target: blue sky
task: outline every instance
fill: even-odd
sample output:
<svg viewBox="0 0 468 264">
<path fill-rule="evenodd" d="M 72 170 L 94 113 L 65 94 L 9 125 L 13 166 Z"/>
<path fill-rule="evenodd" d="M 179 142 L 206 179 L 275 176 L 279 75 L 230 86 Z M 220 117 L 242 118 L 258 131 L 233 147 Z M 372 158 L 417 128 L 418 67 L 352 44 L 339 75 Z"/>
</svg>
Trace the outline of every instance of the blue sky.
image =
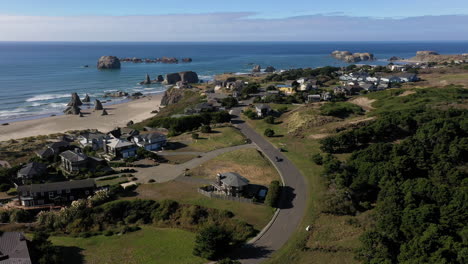
<svg viewBox="0 0 468 264">
<path fill-rule="evenodd" d="M 468 40 L 468 0 L 402 0 L 382 1 L 370 0 L 352 1 L 348 0 L 332 1 L 294 0 L 233 0 L 229 1 L 213 0 L 72 0 L 0 0 L 0 40 L 19 41 L 33 40 L 44 41 L 48 40 L 67 41 L 85 40 L 108 41 L 244 41 L 275 40 L 282 41 L 355 40 Z"/>
</svg>

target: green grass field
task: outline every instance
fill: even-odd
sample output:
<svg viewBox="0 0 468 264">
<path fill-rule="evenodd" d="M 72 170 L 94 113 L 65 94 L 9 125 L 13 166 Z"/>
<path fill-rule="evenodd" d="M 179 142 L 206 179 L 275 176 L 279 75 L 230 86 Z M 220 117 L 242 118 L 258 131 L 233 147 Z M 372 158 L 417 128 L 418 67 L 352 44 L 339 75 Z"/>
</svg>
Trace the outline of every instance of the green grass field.
<svg viewBox="0 0 468 264">
<path fill-rule="evenodd" d="M 240 145 L 245 144 L 245 137 L 236 129 L 232 127 L 221 127 L 219 128 L 214 128 L 212 133 L 205 133 L 197 132 L 199 135 L 199 139 L 192 139 L 190 133 L 185 133 L 181 135 L 173 137 L 169 140 L 172 142 L 181 142 L 187 145 L 174 151 L 183 152 L 206 152 L 222 148 Z"/>
<path fill-rule="evenodd" d="M 164 229 L 147 226 L 143 226 L 141 230 L 123 235 L 103 236 L 103 235 L 86 238 L 80 238 L 56 236 L 50 238 L 54 245 L 61 246 L 65 263 L 70 264 L 86 263 L 95 264 L 112 264 L 116 263 L 129 264 L 171 264 L 175 263 L 182 264 L 190 264 L 205 263 L 208 261 L 192 255 L 192 251 L 194 244 L 195 234 L 189 232 L 176 229 Z"/>
</svg>

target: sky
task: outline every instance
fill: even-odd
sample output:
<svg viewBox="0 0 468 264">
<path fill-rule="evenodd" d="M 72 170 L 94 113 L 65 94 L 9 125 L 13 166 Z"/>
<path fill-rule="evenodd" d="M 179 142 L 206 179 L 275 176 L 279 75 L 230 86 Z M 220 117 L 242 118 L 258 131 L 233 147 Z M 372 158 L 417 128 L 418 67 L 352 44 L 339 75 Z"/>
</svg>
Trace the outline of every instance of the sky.
<svg viewBox="0 0 468 264">
<path fill-rule="evenodd" d="M 0 41 L 372 41 L 407 40 L 414 41 L 437 40 L 468 40 L 468 0 L 394 0 L 390 1 L 362 0 L 334 0 L 324 1 L 302 0 L 224 0 L 163 0 L 0 0 Z"/>
</svg>

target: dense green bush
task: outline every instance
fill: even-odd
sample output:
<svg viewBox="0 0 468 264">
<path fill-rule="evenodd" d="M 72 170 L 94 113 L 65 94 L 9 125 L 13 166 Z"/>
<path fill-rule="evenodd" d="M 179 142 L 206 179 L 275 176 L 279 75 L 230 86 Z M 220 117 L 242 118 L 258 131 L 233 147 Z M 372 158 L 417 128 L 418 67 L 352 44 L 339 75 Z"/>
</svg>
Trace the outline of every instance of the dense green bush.
<svg viewBox="0 0 468 264">
<path fill-rule="evenodd" d="M 211 225 L 202 229 L 197 235 L 195 241 L 195 246 L 193 252 L 194 255 L 199 256 L 206 259 L 213 260 L 218 259 L 222 254 L 226 254 L 232 242 L 232 233 L 225 229 L 221 227 L 215 225 Z"/>
<path fill-rule="evenodd" d="M 312 155 L 312 160 L 315 164 L 320 165 L 324 164 L 323 163 L 323 158 L 321 154 L 319 153 L 315 153 L 317 154 Z"/>
<path fill-rule="evenodd" d="M 264 135 L 268 137 L 273 137 L 275 134 L 274 130 L 273 130 L 269 128 L 267 128 L 266 130 L 265 128 Z"/>
<path fill-rule="evenodd" d="M 281 186 L 279 181 L 272 181 L 269 186 L 266 198 L 265 199 L 265 204 L 266 204 L 272 207 L 277 207 L 278 205 L 279 199 L 281 195 Z"/>
<path fill-rule="evenodd" d="M 201 132 L 204 133 L 211 133 L 212 131 L 211 127 L 209 125 L 205 125 L 201 127 Z"/>
<path fill-rule="evenodd" d="M 354 104 L 345 102 L 330 102 L 332 103 L 327 103 L 323 105 L 320 109 L 321 111 L 321 115 L 332 116 L 343 118 L 345 118 L 353 114 L 363 114 L 363 111 L 364 112 L 362 108 Z"/>
<path fill-rule="evenodd" d="M 152 120 L 148 125 L 151 127 L 162 127 L 170 130 L 174 134 L 190 131 L 197 129 L 204 124 L 217 123 L 221 123 L 230 122 L 231 118 L 230 114 L 224 110 L 220 112 L 213 112 L 205 113 L 194 115 L 179 117 L 171 117 L 159 118 Z"/>
<path fill-rule="evenodd" d="M 222 99 L 221 101 L 221 105 L 227 108 L 230 108 L 234 107 L 238 105 L 238 100 L 235 98 L 231 96 L 229 96 L 227 97 Z"/>
<path fill-rule="evenodd" d="M 275 118 L 272 116 L 268 116 L 263 120 L 268 124 L 275 124 Z"/>
</svg>

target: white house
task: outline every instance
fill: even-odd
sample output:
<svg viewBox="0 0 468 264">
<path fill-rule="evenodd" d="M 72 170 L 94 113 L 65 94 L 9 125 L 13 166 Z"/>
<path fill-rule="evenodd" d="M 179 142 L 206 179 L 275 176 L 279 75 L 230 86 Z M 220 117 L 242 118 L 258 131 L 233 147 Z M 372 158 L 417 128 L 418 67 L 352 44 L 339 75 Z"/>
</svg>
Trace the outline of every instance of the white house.
<svg viewBox="0 0 468 264">
<path fill-rule="evenodd" d="M 155 150 L 159 150 L 166 145 L 167 139 L 165 135 L 160 133 L 154 132 L 150 133 L 136 136 L 133 139 L 136 145 L 140 147 L 144 147 L 145 149 L 150 151 Z"/>
</svg>

